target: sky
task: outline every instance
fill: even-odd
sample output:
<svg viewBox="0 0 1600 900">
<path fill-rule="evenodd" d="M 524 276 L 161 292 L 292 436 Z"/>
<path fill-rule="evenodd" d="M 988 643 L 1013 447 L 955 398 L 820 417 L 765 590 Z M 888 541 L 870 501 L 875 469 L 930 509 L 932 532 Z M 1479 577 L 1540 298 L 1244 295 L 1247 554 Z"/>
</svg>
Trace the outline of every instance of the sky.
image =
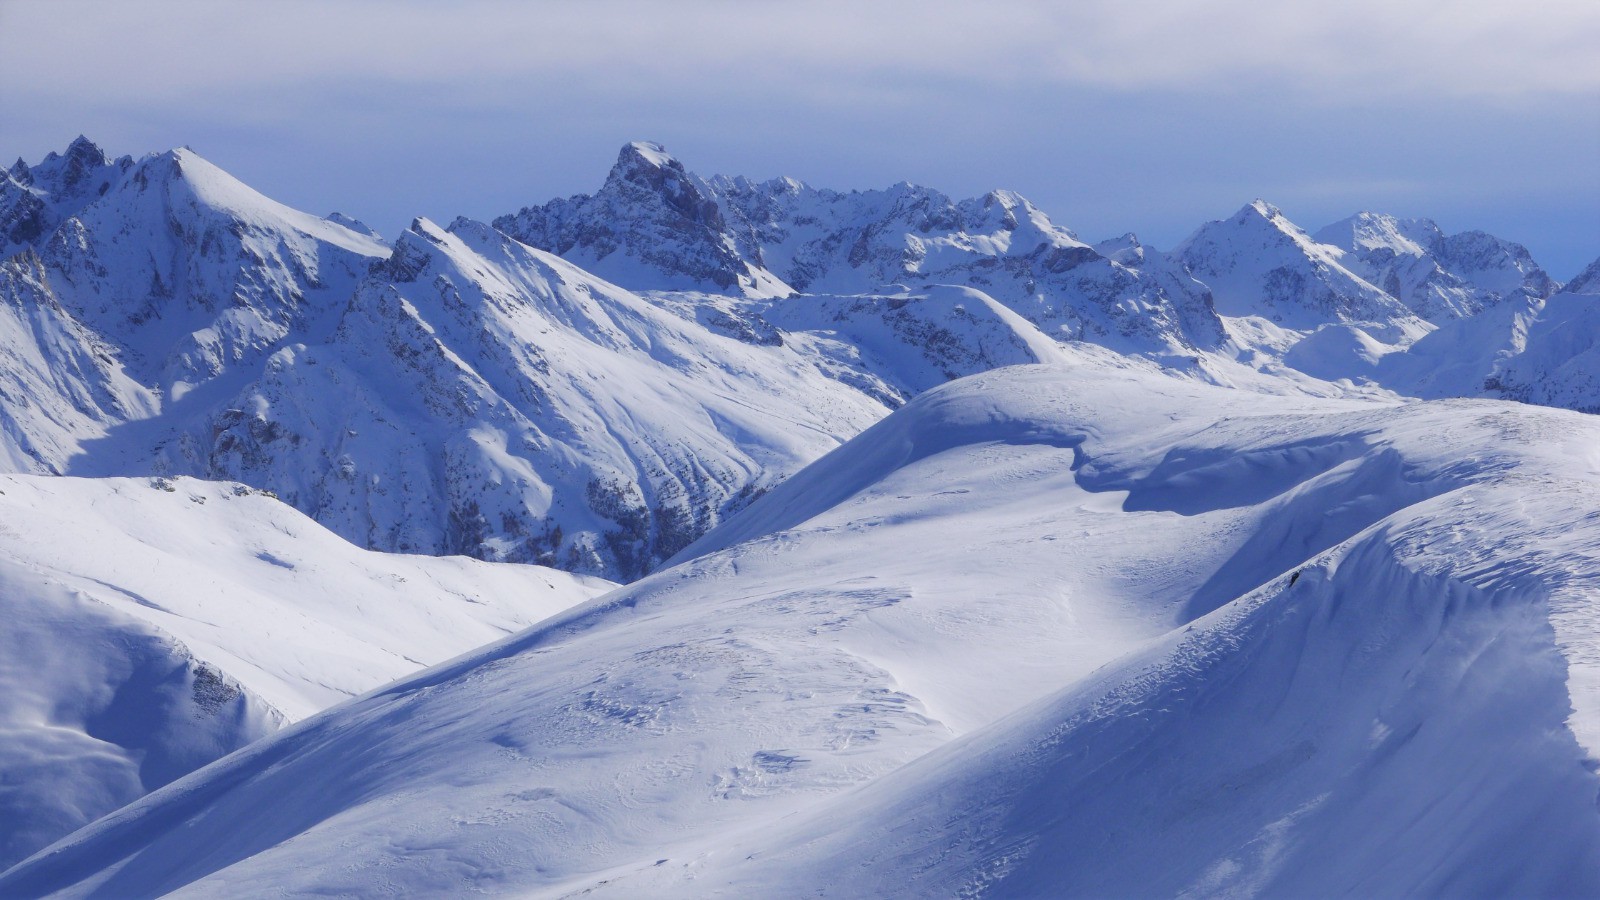
<svg viewBox="0 0 1600 900">
<path fill-rule="evenodd" d="M 1600 254 L 1600 3 L 1589 0 L 1454 0 L 999 2 L 856 0 L 840 2 L 389 0 L 202 0 L 0 0 L 0 154 L 35 161 L 83 133 L 117 156 L 188 146 L 269 196 L 303 210 L 353 214 L 391 237 L 415 216 L 485 218 L 598 187 L 624 142 L 657 140 L 695 172 L 792 177 L 834 189 L 883 187 L 906 179 L 964 198 L 999 187 L 1018 191 L 1089 241 L 1131 232 L 1163 249 L 1259 196 L 1310 231 L 1362 209 L 1435 219 L 1446 231 L 1481 229 L 1525 244 L 1556 279 L 1567 279 Z"/>
</svg>

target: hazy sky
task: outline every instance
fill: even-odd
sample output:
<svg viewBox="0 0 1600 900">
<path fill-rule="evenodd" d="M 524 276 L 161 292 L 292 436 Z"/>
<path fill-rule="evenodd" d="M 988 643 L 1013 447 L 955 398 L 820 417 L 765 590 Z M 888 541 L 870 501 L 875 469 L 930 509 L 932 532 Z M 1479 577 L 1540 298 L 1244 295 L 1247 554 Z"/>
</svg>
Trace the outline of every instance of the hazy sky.
<svg viewBox="0 0 1600 900">
<path fill-rule="evenodd" d="M 847 2 L 411 2 L 407 0 L 228 2 L 0 0 L 0 153 L 33 161 L 84 132 L 115 155 L 189 146 L 270 196 L 312 212 L 345 211 L 392 235 L 415 215 L 486 218 L 550 198 L 594 189 L 626 140 L 658 140 L 700 174 L 791 175 L 821 186 L 864 189 L 910 179 L 962 197 L 999 187 L 1015 189 L 1091 241 L 1131 230 L 1167 248 L 1200 224 L 1264 196 L 1309 230 L 1363 208 L 1435 218 L 1448 231 L 1480 228 L 1524 243 L 1562 280 L 1600 254 L 1600 1 L 1384 0 L 1027 3 L 854 0 Z"/>
</svg>

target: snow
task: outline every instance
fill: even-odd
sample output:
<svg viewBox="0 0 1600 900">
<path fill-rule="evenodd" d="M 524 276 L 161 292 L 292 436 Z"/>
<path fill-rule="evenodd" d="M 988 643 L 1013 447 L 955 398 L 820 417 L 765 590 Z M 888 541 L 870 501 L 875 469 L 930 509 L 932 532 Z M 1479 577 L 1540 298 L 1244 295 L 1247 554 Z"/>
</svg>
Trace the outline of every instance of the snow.
<svg viewBox="0 0 1600 900">
<path fill-rule="evenodd" d="M 0 867 L 60 842 L 0 875 L 0 895 L 457 894 L 476 890 L 539 895 L 1586 895 L 1600 893 L 1595 803 L 1600 754 L 1600 533 L 1594 517 L 1600 383 L 1594 266 L 1560 287 L 1513 241 L 1365 211 L 1312 234 L 1258 200 L 1164 254 L 1130 234 L 1090 245 L 1013 191 L 960 200 L 904 181 L 881 191 L 834 192 L 791 179 L 700 178 L 655 143 L 625 144 L 600 190 L 484 222 L 417 220 L 389 245 L 353 217 L 303 214 L 262 196 L 187 149 L 116 161 L 81 137 L 64 152 L 0 175 L 0 468 L 0 506 Z M 631 580 L 623 587 L 520 562 Z"/>
<path fill-rule="evenodd" d="M 418 669 L 521 628 L 613 587 L 607 582 L 529 566 L 495 566 L 467 559 L 389 556 L 356 549 L 277 501 L 242 486 L 192 480 L 91 479 L 4 476 L 0 478 L 0 599 L 8 625 L 0 658 L 0 770 L 9 773 L 0 794 L 0 865 L 9 864 L 84 823 L 281 727 Z"/>
<path fill-rule="evenodd" d="M 587 889 L 618 896 L 955 894 L 964 890 L 1135 895 L 1263 890 L 1284 893 L 1592 893 L 1600 854 L 1594 814 L 1600 632 L 1592 600 L 1600 563 L 1593 482 L 1597 426 L 1582 414 L 1488 401 L 1402 403 L 1267 396 L 1093 364 L 1000 368 L 933 389 L 770 493 L 682 554 L 679 564 L 520 634 L 266 738 L 86 829 L 0 878 L 0 891 L 207 894 L 489 890 L 557 895 Z"/>
</svg>

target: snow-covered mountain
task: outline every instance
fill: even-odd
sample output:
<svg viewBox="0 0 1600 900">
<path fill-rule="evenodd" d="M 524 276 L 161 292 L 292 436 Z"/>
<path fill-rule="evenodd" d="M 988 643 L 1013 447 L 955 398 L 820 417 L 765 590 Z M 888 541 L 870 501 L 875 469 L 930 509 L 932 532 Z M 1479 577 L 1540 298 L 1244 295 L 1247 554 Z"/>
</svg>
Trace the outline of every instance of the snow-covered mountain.
<svg viewBox="0 0 1600 900">
<path fill-rule="evenodd" d="M 281 206 L 248 188 L 189 150 L 110 161 L 98 147 L 81 137 L 62 155 L 52 153 L 32 168 L 20 162 L 0 181 L 0 219 L 8 223 L 9 258 L 0 262 L 6 309 L 0 335 L 8 349 L 0 361 L 0 383 L 6 384 L 4 454 L 10 471 L 64 472 L 114 425 L 156 416 L 197 386 L 231 370 L 246 379 L 270 350 L 295 334 L 301 339 L 326 334 L 369 264 L 389 250 L 368 234 Z M 97 452 L 116 457 L 123 450 L 102 443 Z"/>
<path fill-rule="evenodd" d="M 1363 212 L 1317 231 L 1315 241 L 1344 250 L 1341 263 L 1404 304 L 1421 318 L 1440 324 L 1449 320 L 1476 315 L 1501 303 L 1548 297 L 1558 286 L 1522 246 L 1475 230 L 1448 236 L 1429 219 L 1401 219 L 1387 215 Z"/>
<path fill-rule="evenodd" d="M 1587 415 L 1496 401 L 1388 403 L 1261 395 L 1115 367 L 1026 366 L 985 373 L 931 390 L 770 493 L 680 555 L 682 563 L 504 641 L 279 732 L 82 830 L 0 876 L 4 894 L 100 895 L 500 891 L 624 896 L 1053 894 L 1147 896 L 1188 893 L 1588 895 L 1600 890 L 1594 761 L 1600 748 L 1599 557 L 1590 456 L 1600 430 Z"/>
<path fill-rule="evenodd" d="M 1569 284 L 1537 306 L 1537 314 L 1513 335 L 1520 339 L 1520 351 L 1502 355 L 1484 379 L 1483 389 L 1492 396 L 1595 413 L 1600 412 L 1600 259 L 1596 260 Z"/>
<path fill-rule="evenodd" d="M 0 173 L 0 468 L 0 497 L 0 867 L 62 837 L 57 846 L 0 875 L 0 896 L 511 891 L 625 896 L 784 895 L 1600 894 L 1595 762 L 1600 756 L 1600 562 L 1590 416 L 1526 403 L 1600 411 L 1600 261 L 1561 290 L 1518 244 L 1367 212 L 1310 234 L 1260 200 L 1163 254 L 1130 235 L 1090 244 L 1011 191 L 960 201 L 921 186 L 838 193 L 788 179 L 700 178 L 655 144 L 628 144 L 600 190 L 483 223 L 416 221 L 390 244 L 349 216 L 312 217 L 266 199 L 189 150 L 114 160 L 82 137 L 62 153 Z M 518 561 L 633 581 L 598 601 L 609 585 Z"/>
<path fill-rule="evenodd" d="M 36 245 L 51 234 L 61 223 L 109 191 L 134 165 L 131 156 L 112 160 L 96 145 L 80 134 L 62 154 L 52 152 L 32 167 L 19 158 L 9 170 L 0 171 L 0 255 L 7 256 L 23 248 Z"/>
<path fill-rule="evenodd" d="M 37 245 L 60 300 L 84 323 L 120 348 L 124 364 L 141 380 L 165 391 L 171 399 L 231 368 L 254 363 L 291 334 L 326 334 L 370 263 L 389 254 L 387 248 L 371 236 L 283 206 L 258 194 L 189 150 L 177 150 L 140 160 L 100 197 L 65 220 Z"/>
<path fill-rule="evenodd" d="M 748 231 L 726 217 L 714 188 L 652 142 L 633 142 L 623 147 L 602 188 L 594 194 L 556 200 L 495 219 L 493 226 L 525 243 L 561 256 L 619 285 L 636 290 L 701 290 L 757 296 L 785 295 L 791 291 L 761 263 L 761 252 Z"/>
<path fill-rule="evenodd" d="M 420 225 L 387 246 L 355 219 L 300 214 L 257 194 L 187 149 L 116 162 L 81 138 L 63 154 L 7 175 L 8 209 L 34 209 L 49 228 L 2 265 L 7 307 L 0 369 L 5 465 L 14 470 L 99 475 L 187 474 L 266 487 L 362 547 L 537 562 L 626 579 L 645 573 L 751 499 L 923 390 L 991 367 L 1109 351 L 1149 359 L 1202 380 L 1332 394 L 1344 378 L 1426 396 L 1481 394 L 1518 322 L 1542 308 L 1541 274 L 1517 247 L 1482 236 L 1429 237 L 1431 225 L 1366 215 L 1343 224 L 1358 252 L 1315 241 L 1263 203 L 1204 228 L 1169 257 L 1127 235 L 1090 246 L 1017 194 L 999 191 L 965 202 L 913 185 L 841 194 L 786 179 L 699 178 L 655 144 L 627 145 L 601 190 L 484 224 Z M 1424 247 L 1416 266 L 1438 270 L 1406 294 L 1445 289 L 1475 336 L 1460 353 L 1441 340 L 1403 354 L 1432 325 L 1347 267 Z M 1529 399 L 1575 400 L 1518 388 Z"/>
<path fill-rule="evenodd" d="M 895 293 L 904 287 L 946 284 L 973 287 L 1005 303 L 1056 340 L 1081 340 L 1128 352 L 1183 355 L 1219 346 L 1225 338 L 1206 289 L 1160 255 L 1129 240 L 1105 253 L 1083 242 L 1016 193 L 1001 190 L 960 203 L 937 191 L 903 182 L 886 190 L 841 192 L 813 188 L 788 177 L 757 183 L 744 178 L 698 178 L 656 144 L 632 144 L 624 149 L 599 193 L 562 200 L 495 219 L 495 227 L 526 243 L 557 254 L 630 288 L 649 289 L 687 287 L 760 296 L 783 295 L 792 290 L 825 295 Z"/>
<path fill-rule="evenodd" d="M 1259 317 L 1287 329 L 1310 330 L 1329 323 L 1358 323 L 1414 329 L 1421 324 L 1402 302 L 1347 269 L 1342 263 L 1343 252 L 1332 246 L 1318 243 L 1273 206 L 1257 199 L 1228 219 L 1206 223 L 1172 252 L 1194 276 L 1211 287 L 1217 311 L 1231 317 Z"/>
<path fill-rule="evenodd" d="M 420 219 L 395 244 L 394 254 L 359 289 L 327 344 L 284 347 L 268 361 L 265 374 L 218 414 L 165 449 L 173 469 L 264 485 L 358 544 L 383 549 L 541 562 L 636 578 L 757 494 L 882 416 L 881 402 L 804 364 L 790 347 L 721 334 L 475 222 L 460 220 L 447 230 Z"/>
<path fill-rule="evenodd" d="M 358 550 L 281 503 L 246 487 L 193 480 L 100 479 L 0 476 L 0 717 L 0 869 L 90 821 L 290 723 L 397 678 L 514 631 L 614 587 L 609 583 L 536 567 L 498 566 L 465 559 L 392 556 Z"/>
<path fill-rule="evenodd" d="M 998 365 L 1051 360 L 1058 351 L 1035 327 L 978 292 L 897 287 L 892 296 L 782 298 L 790 292 L 712 284 L 729 292 L 629 292 L 476 222 L 457 221 L 448 232 L 421 221 L 388 248 L 355 219 L 310 217 L 261 197 L 187 149 L 92 169 L 112 173 L 94 197 L 6 264 L 14 350 L 0 365 L 15 406 L 5 445 L 12 469 L 92 475 L 182 474 L 241 481 L 270 490 L 362 547 L 552 564 L 623 579 L 641 575 L 754 497 L 929 386 Z M 681 261 L 691 250 L 651 237 L 657 219 L 700 209 L 684 193 L 711 189 L 656 150 L 633 144 L 585 215 L 612 215 L 629 243 Z M 673 220 L 666 231 L 706 239 L 716 230 Z M 70 153 L 104 160 L 85 140 Z"/>
</svg>

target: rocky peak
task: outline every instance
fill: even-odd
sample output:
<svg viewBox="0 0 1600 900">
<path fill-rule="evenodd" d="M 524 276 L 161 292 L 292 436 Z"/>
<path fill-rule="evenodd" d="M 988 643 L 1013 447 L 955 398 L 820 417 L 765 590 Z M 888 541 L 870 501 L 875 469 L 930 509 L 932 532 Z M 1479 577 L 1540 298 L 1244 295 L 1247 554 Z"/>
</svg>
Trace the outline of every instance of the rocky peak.
<svg viewBox="0 0 1600 900">
<path fill-rule="evenodd" d="M 680 217 L 687 223 L 716 231 L 726 229 L 726 223 L 709 186 L 688 171 L 658 143 L 634 142 L 623 147 L 603 189 L 616 191 L 647 202 L 657 201 L 666 209 Z"/>
<path fill-rule="evenodd" d="M 557 200 L 494 219 L 494 227 L 527 245 L 556 254 L 620 285 L 634 289 L 690 289 L 753 295 L 788 294 L 789 288 L 764 268 L 760 246 L 746 221 L 728 216 L 716 187 L 685 168 L 658 143 L 636 142 L 624 146 L 599 192 Z"/>
<path fill-rule="evenodd" d="M 1132 231 L 1117 237 L 1108 239 L 1092 245 L 1095 252 L 1121 265 L 1136 268 L 1144 261 L 1145 255 L 1144 248 Z"/>
</svg>

